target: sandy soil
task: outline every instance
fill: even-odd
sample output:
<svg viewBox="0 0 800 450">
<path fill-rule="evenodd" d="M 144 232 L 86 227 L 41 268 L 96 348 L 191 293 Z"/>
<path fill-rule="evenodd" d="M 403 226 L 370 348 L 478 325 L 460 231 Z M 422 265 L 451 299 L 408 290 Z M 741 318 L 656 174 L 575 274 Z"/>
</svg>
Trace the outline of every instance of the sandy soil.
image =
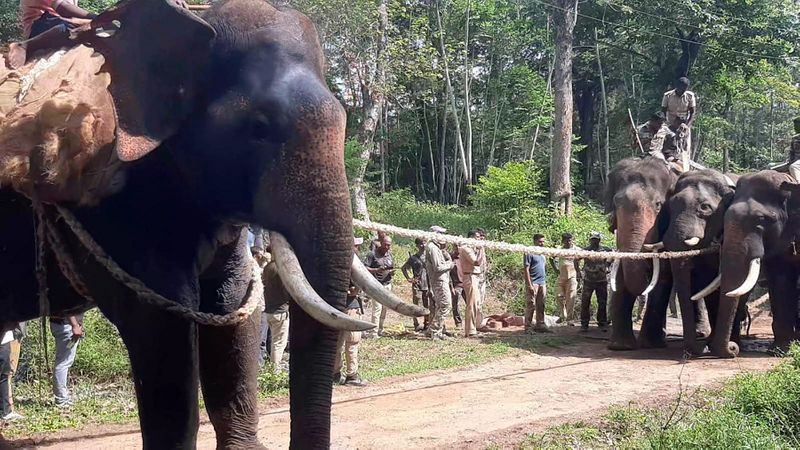
<svg viewBox="0 0 800 450">
<path fill-rule="evenodd" d="M 594 418 L 605 412 L 610 405 L 673 399 L 682 388 L 691 390 L 719 382 L 741 372 L 767 370 L 778 361 L 761 353 L 745 353 L 736 360 L 695 359 L 683 361 L 679 340 L 672 338 L 668 349 L 618 353 L 605 349 L 605 333 L 593 332 L 583 336 L 579 344 L 551 350 L 544 353 L 504 359 L 468 369 L 383 380 L 364 388 L 337 387 L 334 394 L 332 438 L 334 448 L 485 448 L 490 442 L 503 448 L 521 440 L 526 433 L 541 431 L 550 426 L 573 420 Z M 103 426 L 65 432 L 18 442 L 17 445 L 34 445 L 40 448 L 78 449 L 137 448 L 142 446 L 136 426 Z M 284 399 L 262 405 L 259 438 L 269 448 L 287 448 L 289 436 L 289 416 L 287 404 Z M 757 315 L 750 333 L 763 340 L 770 337 L 770 318 L 764 313 Z M 205 420 L 199 429 L 198 448 L 214 449 L 214 434 L 210 424 Z M 670 318 L 669 333 L 679 334 L 680 322 Z M 563 327 L 556 331 L 560 334 L 577 334 L 577 327 Z"/>
</svg>

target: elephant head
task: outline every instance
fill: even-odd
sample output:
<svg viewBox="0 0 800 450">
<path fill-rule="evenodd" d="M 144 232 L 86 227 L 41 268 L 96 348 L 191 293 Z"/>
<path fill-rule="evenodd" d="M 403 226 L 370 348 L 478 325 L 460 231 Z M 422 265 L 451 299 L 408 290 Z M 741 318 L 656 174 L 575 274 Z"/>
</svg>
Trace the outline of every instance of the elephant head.
<svg viewBox="0 0 800 450">
<path fill-rule="evenodd" d="M 713 170 L 705 170 L 686 172 L 679 177 L 674 190 L 663 210 L 661 220 L 667 225 L 661 239 L 667 251 L 683 251 L 707 247 L 722 236 L 724 215 L 733 198 L 736 176 L 727 176 Z M 694 354 L 702 354 L 706 342 L 695 341 L 699 330 L 707 337 L 710 325 L 706 310 L 705 297 L 715 291 L 719 284 L 719 279 L 716 275 L 719 262 L 718 255 L 704 255 L 699 257 L 672 259 L 670 265 L 678 298 L 681 306 L 685 348 Z M 713 302 L 712 317 L 716 307 Z"/>
<path fill-rule="evenodd" d="M 160 163 L 173 166 L 196 207 L 220 223 L 256 224 L 273 232 L 273 250 L 283 282 L 296 301 L 291 305 L 291 446 L 303 449 L 330 445 L 330 413 L 334 351 L 339 328 L 364 329 L 372 325 L 342 315 L 354 260 L 352 218 L 344 163 L 345 111 L 326 85 L 324 55 L 315 28 L 307 17 L 291 9 L 280 9 L 263 0 L 230 0 L 216 3 L 201 19 L 193 16 L 173 0 L 130 0 L 99 16 L 90 29 L 118 28 L 111 38 L 100 32 L 84 38 L 105 56 L 112 79 L 111 88 L 119 115 L 118 157 L 132 168 L 157 155 Z M 427 312 L 421 308 L 398 308 L 399 301 L 389 298 L 389 306 L 420 316 Z M 377 301 L 387 302 L 385 289 L 378 289 Z"/>
<path fill-rule="evenodd" d="M 720 305 L 714 338 L 712 342 L 712 352 L 718 356 L 731 357 L 738 355 L 738 346 L 729 340 L 729 332 L 736 311 L 737 299 L 751 291 L 758 281 L 762 265 L 767 267 L 766 274 L 770 292 L 770 301 L 773 306 L 773 328 L 777 346 L 786 345 L 794 333 L 794 316 L 783 308 L 788 304 L 796 313 L 797 281 L 796 267 L 785 259 L 790 252 L 792 234 L 787 227 L 788 216 L 786 208 L 789 194 L 781 189 L 782 182 L 789 181 L 789 176 L 775 171 L 767 170 L 742 176 L 737 183 L 736 193 L 724 217 L 725 236 L 720 253 L 721 294 Z M 788 326 L 783 322 L 791 322 Z"/>
<path fill-rule="evenodd" d="M 612 217 L 611 230 L 616 231 L 618 251 L 637 252 L 644 250 L 648 242 L 653 243 L 658 239 L 657 218 L 675 183 L 675 177 L 662 160 L 652 157 L 642 159 L 630 158 L 619 162 L 609 175 L 609 180 L 606 190 L 606 211 Z M 624 286 L 616 286 L 636 295 L 642 294 L 650 283 L 650 263 L 639 260 L 623 260 L 619 266 L 623 274 Z"/>
</svg>

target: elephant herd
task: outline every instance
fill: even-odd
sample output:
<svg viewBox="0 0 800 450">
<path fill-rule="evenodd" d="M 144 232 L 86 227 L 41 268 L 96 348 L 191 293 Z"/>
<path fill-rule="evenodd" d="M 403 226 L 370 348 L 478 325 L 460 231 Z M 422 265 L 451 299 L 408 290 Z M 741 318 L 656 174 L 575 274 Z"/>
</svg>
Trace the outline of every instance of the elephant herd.
<svg viewBox="0 0 800 450">
<path fill-rule="evenodd" d="M 793 340 L 800 339 L 800 320 L 798 316 L 798 282 L 800 278 L 800 264 L 795 245 L 796 236 L 800 235 L 800 187 L 786 174 L 768 170 L 737 176 L 706 169 L 676 174 L 660 159 L 649 156 L 642 158 L 629 158 L 618 163 L 610 174 L 605 197 L 605 206 L 610 218 L 610 228 L 616 233 L 619 250 L 628 252 L 667 251 L 684 251 L 719 246 L 719 251 L 665 261 L 657 259 L 623 260 L 613 266 L 611 315 L 613 326 L 609 347 L 615 351 L 666 346 L 664 325 L 669 298 L 674 289 L 681 308 L 685 350 L 694 355 L 708 354 L 729 358 L 738 355 L 741 323 L 746 313 L 746 301 L 760 279 L 766 282 L 773 319 L 774 341 L 770 350 L 776 354 L 785 351 Z M 632 311 L 635 299 L 644 293 L 648 295 L 648 304 L 637 341 L 632 328 Z"/>
</svg>

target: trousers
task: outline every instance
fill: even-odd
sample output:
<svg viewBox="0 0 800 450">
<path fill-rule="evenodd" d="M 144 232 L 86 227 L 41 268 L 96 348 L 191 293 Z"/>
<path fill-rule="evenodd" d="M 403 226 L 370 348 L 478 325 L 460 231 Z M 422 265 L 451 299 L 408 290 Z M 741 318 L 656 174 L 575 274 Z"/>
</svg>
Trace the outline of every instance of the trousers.
<svg viewBox="0 0 800 450">
<path fill-rule="evenodd" d="M 430 330 L 432 337 L 442 337 L 444 330 L 444 318 L 449 315 L 452 301 L 448 280 L 433 279 L 430 285 L 433 295 L 433 302 L 435 306 L 435 311 L 431 320 L 430 326 Z"/>
<path fill-rule="evenodd" d="M 578 283 L 575 277 L 564 278 L 558 277 L 558 313 L 561 319 L 567 321 L 573 319 L 577 293 Z"/>
<path fill-rule="evenodd" d="M 481 314 L 479 308 L 480 301 L 479 276 L 475 274 L 463 274 L 463 287 L 466 300 L 465 323 L 464 332 L 467 337 L 477 334 L 477 329 L 480 325 L 482 320 Z"/>
<path fill-rule="evenodd" d="M 526 299 L 525 322 L 525 329 L 528 330 L 534 327 L 539 328 L 546 327 L 545 320 L 545 311 L 546 285 L 533 284 L 533 291 L 526 285 Z M 534 320 L 534 314 L 535 316 L 535 323 Z"/>
<path fill-rule="evenodd" d="M 603 327 L 608 324 L 607 313 L 608 287 L 608 283 L 604 281 L 605 282 L 584 281 L 583 291 L 581 299 L 581 325 L 585 327 L 589 325 L 591 312 L 591 300 L 593 293 L 596 294 L 598 306 L 597 311 L 597 322 L 599 326 Z"/>
<path fill-rule="evenodd" d="M 289 312 L 274 314 L 267 313 L 266 316 L 271 334 L 270 359 L 275 370 L 279 369 L 287 345 L 289 333 Z"/>
<path fill-rule="evenodd" d="M 358 373 L 359 366 L 358 357 L 359 344 L 361 340 L 361 331 L 342 331 L 339 335 L 336 349 L 336 355 L 334 367 L 334 373 L 340 373 L 344 370 L 344 375 L 352 377 Z M 357 319 L 361 319 L 361 314 L 355 309 L 346 310 L 348 315 Z"/>
<path fill-rule="evenodd" d="M 70 402 L 70 394 L 67 386 L 69 370 L 73 364 L 77 350 L 78 342 L 73 342 L 72 337 L 72 328 L 70 324 L 63 324 L 55 323 L 50 321 L 50 329 L 55 341 L 55 362 L 54 367 L 53 390 L 55 400 L 57 404 L 62 404 Z"/>
<path fill-rule="evenodd" d="M 382 334 L 384 329 L 384 324 L 388 310 L 380 303 L 374 299 L 370 299 L 371 306 L 370 311 L 370 322 L 377 325 L 377 329 L 374 329 L 364 332 L 366 336 L 373 336 Z M 385 284 L 384 287 L 391 292 L 392 289 L 392 284 Z"/>
</svg>

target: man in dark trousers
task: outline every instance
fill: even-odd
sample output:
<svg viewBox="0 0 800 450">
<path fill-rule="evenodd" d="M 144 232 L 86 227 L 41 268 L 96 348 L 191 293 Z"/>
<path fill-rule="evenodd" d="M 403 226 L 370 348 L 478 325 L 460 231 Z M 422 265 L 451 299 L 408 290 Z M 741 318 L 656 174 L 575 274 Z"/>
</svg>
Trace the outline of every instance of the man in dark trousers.
<svg viewBox="0 0 800 450">
<path fill-rule="evenodd" d="M 585 259 L 583 267 L 583 291 L 581 299 L 581 331 L 584 332 L 588 331 L 590 316 L 590 312 L 592 293 L 596 294 L 598 303 L 597 316 L 597 322 L 602 331 L 606 331 L 608 323 L 607 316 L 608 281 L 607 276 L 609 265 L 609 260 L 605 259 Z M 610 248 L 601 245 L 602 235 L 598 232 L 594 231 L 590 234 L 589 245 L 584 249 L 588 251 L 603 252 L 611 251 Z"/>
<path fill-rule="evenodd" d="M 412 286 L 412 300 L 415 305 L 420 305 L 428 309 L 428 294 L 429 290 L 428 281 L 425 265 L 425 240 L 421 238 L 416 238 L 415 243 L 418 251 L 410 256 L 401 269 L 403 274 L 406 279 Z M 420 328 L 418 318 L 414 317 L 413 320 L 415 331 L 419 331 L 428 327 L 428 317 L 426 317 L 423 324 L 423 328 Z M 410 269 L 411 275 L 408 274 Z"/>
</svg>

